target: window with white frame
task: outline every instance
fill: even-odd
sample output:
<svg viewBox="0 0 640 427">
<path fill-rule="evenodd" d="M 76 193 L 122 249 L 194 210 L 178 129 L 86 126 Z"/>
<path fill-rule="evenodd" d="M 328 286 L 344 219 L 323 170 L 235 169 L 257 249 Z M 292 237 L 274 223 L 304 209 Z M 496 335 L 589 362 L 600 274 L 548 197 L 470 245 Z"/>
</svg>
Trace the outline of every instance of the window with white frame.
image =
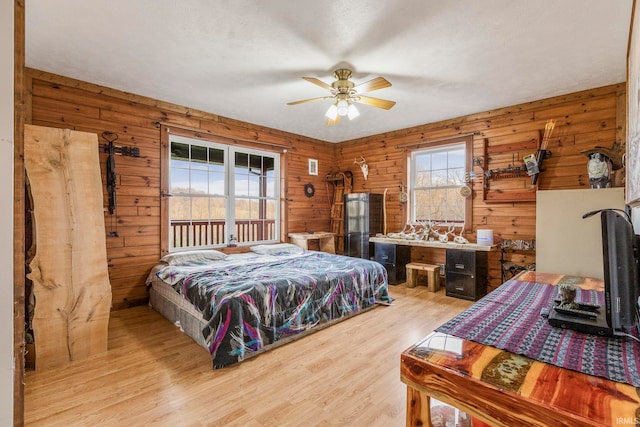
<svg viewBox="0 0 640 427">
<path fill-rule="evenodd" d="M 466 217 L 467 201 L 460 191 L 466 184 L 465 178 L 466 174 L 468 145 L 464 141 L 430 148 L 416 150 L 411 153 L 410 164 L 411 222 L 428 221 L 438 224 L 447 224 L 459 226 L 464 226 Z"/>
<path fill-rule="evenodd" d="M 273 242 L 279 239 L 279 153 L 230 146 L 172 135 L 169 144 L 169 225 L 169 251 L 179 248 L 220 246 L 232 243 L 242 243 Z"/>
</svg>

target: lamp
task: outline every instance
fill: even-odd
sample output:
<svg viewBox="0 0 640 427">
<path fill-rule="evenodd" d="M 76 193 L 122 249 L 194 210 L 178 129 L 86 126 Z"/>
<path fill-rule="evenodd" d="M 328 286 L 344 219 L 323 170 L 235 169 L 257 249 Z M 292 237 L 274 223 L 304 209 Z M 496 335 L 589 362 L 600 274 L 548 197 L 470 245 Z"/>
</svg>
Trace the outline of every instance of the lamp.
<svg viewBox="0 0 640 427">
<path fill-rule="evenodd" d="M 359 116 L 360 114 L 355 105 L 345 98 L 342 98 L 335 101 L 329 108 L 325 114 L 326 117 L 334 122 L 338 117 L 338 116 L 342 117 L 347 116 L 351 120 Z"/>
<path fill-rule="evenodd" d="M 359 111 L 357 109 L 354 104 L 349 104 L 348 111 L 348 117 L 351 121 L 352 120 L 360 115 Z"/>
<path fill-rule="evenodd" d="M 345 99 L 339 99 L 336 104 L 337 110 L 337 114 L 342 117 L 347 115 L 348 114 L 348 110 L 349 104 Z"/>
<path fill-rule="evenodd" d="M 338 115 L 338 108 L 337 108 L 335 103 L 331 105 L 325 114 L 326 117 L 333 121 L 335 121 Z"/>
</svg>

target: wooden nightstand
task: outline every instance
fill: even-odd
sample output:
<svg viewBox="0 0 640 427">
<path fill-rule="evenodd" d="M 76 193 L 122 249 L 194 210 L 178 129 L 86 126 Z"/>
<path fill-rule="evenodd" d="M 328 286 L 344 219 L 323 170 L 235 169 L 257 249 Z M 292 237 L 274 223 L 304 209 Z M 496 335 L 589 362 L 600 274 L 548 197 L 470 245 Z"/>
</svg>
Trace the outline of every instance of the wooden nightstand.
<svg viewBox="0 0 640 427">
<path fill-rule="evenodd" d="M 231 254 L 244 253 L 251 252 L 250 247 L 250 246 L 245 245 L 243 246 L 230 246 L 222 247 L 218 250 L 226 254 Z"/>
<path fill-rule="evenodd" d="M 290 233 L 289 236 L 291 243 L 296 245 L 306 250 L 308 249 L 308 240 L 318 240 L 319 247 L 320 251 L 323 251 L 328 253 L 335 254 L 335 243 L 334 239 L 335 233 L 327 232 L 316 232 L 312 233 Z"/>
</svg>

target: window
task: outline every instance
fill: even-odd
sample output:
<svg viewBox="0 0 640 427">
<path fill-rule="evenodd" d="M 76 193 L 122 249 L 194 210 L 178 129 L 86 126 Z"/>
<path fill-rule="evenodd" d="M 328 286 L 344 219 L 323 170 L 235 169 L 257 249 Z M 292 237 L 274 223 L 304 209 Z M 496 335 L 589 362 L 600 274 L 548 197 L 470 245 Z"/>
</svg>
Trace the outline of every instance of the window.
<svg viewBox="0 0 640 427">
<path fill-rule="evenodd" d="M 221 246 L 233 241 L 240 243 L 277 241 L 279 234 L 279 154 L 275 153 L 236 147 L 171 135 L 169 141 L 169 214 L 169 250 L 186 247 Z"/>
<path fill-rule="evenodd" d="M 464 227 L 467 219 L 470 215 L 470 199 L 464 197 L 459 190 L 467 184 L 465 179 L 469 164 L 472 142 L 472 137 L 467 138 L 469 139 L 430 148 L 411 151 L 410 166 L 411 222 L 429 221 L 439 224 L 451 224 Z"/>
</svg>

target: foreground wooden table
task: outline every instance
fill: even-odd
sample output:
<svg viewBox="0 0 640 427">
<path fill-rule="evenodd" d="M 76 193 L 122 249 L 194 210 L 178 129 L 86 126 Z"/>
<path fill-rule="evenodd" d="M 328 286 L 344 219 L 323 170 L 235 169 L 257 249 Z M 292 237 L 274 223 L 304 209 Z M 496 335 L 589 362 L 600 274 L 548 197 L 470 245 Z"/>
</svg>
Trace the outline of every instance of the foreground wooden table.
<svg viewBox="0 0 640 427">
<path fill-rule="evenodd" d="M 450 335 L 434 333 L 401 354 L 401 379 L 407 386 L 407 426 L 430 426 L 430 396 L 452 405 L 483 421 L 499 426 L 609 426 L 636 425 L 640 420 L 640 390 L 630 385 L 604 379 L 557 367 L 492 347 L 454 337 Z M 519 280 L 557 285 L 564 275 L 530 272 L 526 272 L 519 276 Z M 602 281 L 585 278 L 578 286 L 587 289 L 604 290 Z"/>
</svg>

